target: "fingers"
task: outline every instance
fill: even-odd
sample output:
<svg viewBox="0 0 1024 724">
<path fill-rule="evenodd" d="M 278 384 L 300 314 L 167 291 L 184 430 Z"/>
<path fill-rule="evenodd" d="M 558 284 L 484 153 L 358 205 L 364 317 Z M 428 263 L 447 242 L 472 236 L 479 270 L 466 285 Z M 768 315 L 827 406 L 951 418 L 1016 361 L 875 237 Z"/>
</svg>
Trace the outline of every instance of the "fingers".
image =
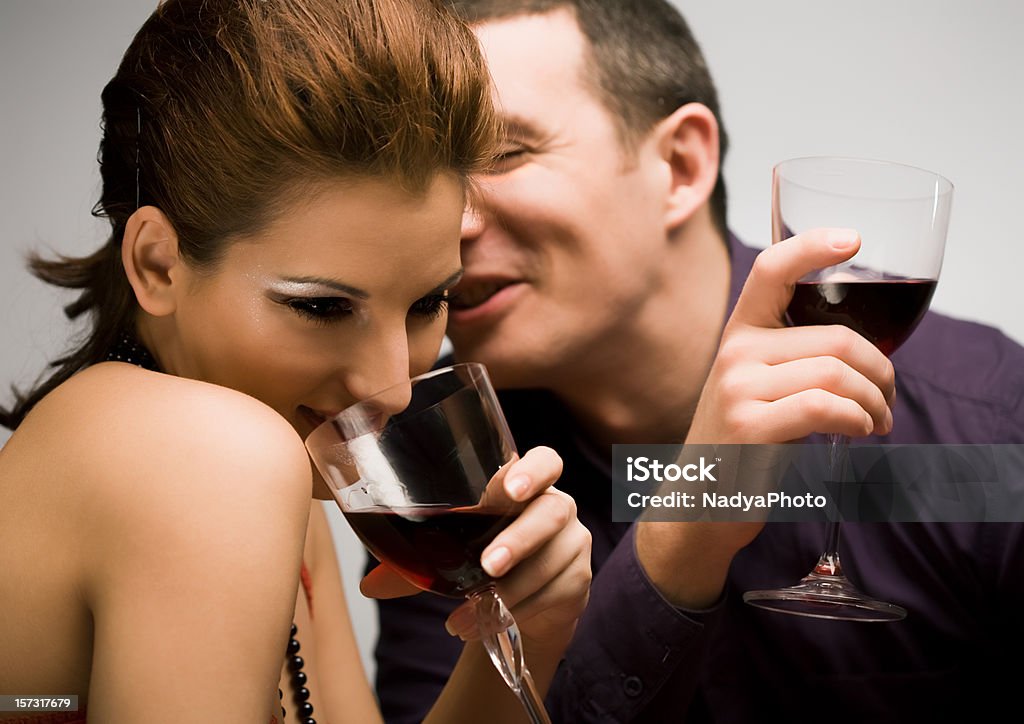
<svg viewBox="0 0 1024 724">
<path fill-rule="evenodd" d="M 548 447 L 541 446 L 532 449 L 510 466 L 504 479 L 504 488 L 508 496 L 516 501 L 528 500 L 542 493 L 557 481 L 562 471 L 562 460 L 554 450 Z"/>
<path fill-rule="evenodd" d="M 881 389 L 855 369 L 832 357 L 821 357 L 798 360 L 778 366 L 776 384 L 781 386 L 774 400 L 781 401 L 788 397 L 805 396 L 794 403 L 795 407 L 804 411 L 808 417 L 828 417 L 834 412 L 840 426 L 847 427 L 856 422 L 861 429 L 847 435 L 888 434 L 892 427 L 892 414 L 886 398 Z M 822 392 L 842 399 L 838 401 L 824 399 L 816 392 Z M 856 411 L 849 407 L 848 402 L 853 402 Z M 827 430 L 827 432 L 839 432 L 842 430 Z"/>
<path fill-rule="evenodd" d="M 551 619 L 545 623 L 563 630 L 574 625 L 585 609 L 588 602 L 591 577 L 589 563 L 576 565 L 574 560 L 536 593 L 517 604 L 509 604 L 507 595 L 499 584 L 499 592 L 521 629 L 530 629 L 536 616 Z M 450 615 L 445 624 L 447 632 L 466 641 L 479 640 L 481 634 L 472 603 L 465 603 Z"/>
<path fill-rule="evenodd" d="M 590 533 L 580 524 L 570 534 L 554 540 L 526 563 L 515 569 L 497 583 L 499 592 L 516 617 L 523 620 L 548 609 L 559 607 L 562 615 L 573 619 L 582 612 L 591 579 L 590 557 L 591 549 Z"/>
<path fill-rule="evenodd" d="M 793 287 L 800 278 L 813 271 L 838 264 L 851 258 L 860 247 L 860 238 L 854 230 L 826 228 L 810 230 L 773 245 L 759 254 L 747 279 L 728 324 L 775 328 L 785 326 L 785 311 L 792 297 Z"/>
<path fill-rule="evenodd" d="M 466 641 L 479 639 L 480 635 L 476 621 L 475 604 L 471 601 L 466 601 L 454 610 L 446 620 L 445 627 L 448 633 L 453 636 L 457 636 Z"/>
<path fill-rule="evenodd" d="M 875 420 L 856 401 L 816 388 L 805 390 L 770 403 L 766 403 L 766 419 L 773 428 L 774 435 L 777 439 L 788 440 L 800 439 L 813 433 L 836 433 L 854 437 L 866 436 L 875 430 Z"/>
<path fill-rule="evenodd" d="M 714 390 L 702 397 L 688 441 L 695 442 L 732 443 L 782 443 L 803 438 L 813 433 L 839 433 L 854 437 L 872 434 L 885 435 L 891 431 L 893 423 L 891 410 L 881 389 L 854 368 L 834 357 L 822 356 L 794 360 L 775 365 L 751 364 L 726 370 L 713 382 Z M 714 414 L 704 415 L 706 409 L 712 409 Z"/>
<path fill-rule="evenodd" d="M 410 583 L 387 564 L 381 563 L 364 577 L 360 583 L 360 592 L 368 598 L 387 599 L 412 595 L 421 592 L 419 588 Z"/>
<path fill-rule="evenodd" d="M 529 619 L 542 614 L 556 626 L 570 624 L 581 614 L 586 605 L 592 576 L 590 567 L 591 539 L 589 531 L 577 521 L 498 581 L 497 588 L 503 600 L 521 625 Z M 449 616 L 445 628 L 452 634 L 468 640 L 480 637 L 472 605 L 464 604 Z"/>
<path fill-rule="evenodd" d="M 864 377 L 880 390 L 887 403 L 892 404 L 895 396 L 895 374 L 892 362 L 869 341 L 849 328 L 839 325 L 826 326 L 794 327 L 777 330 L 764 330 L 752 329 L 741 335 L 735 335 L 724 343 L 725 353 L 739 358 L 757 356 L 761 362 L 770 365 L 777 365 L 805 358 L 830 357 L 840 361 Z"/>
<path fill-rule="evenodd" d="M 589 591 L 592 578 L 590 565 L 575 565 L 575 560 L 572 564 L 563 569 L 551 583 L 513 607 L 512 612 L 515 618 L 529 628 L 529 622 L 536 616 L 549 615 L 554 612 L 567 623 L 574 621 L 582 615 L 589 600 Z"/>
<path fill-rule="evenodd" d="M 485 571 L 496 578 L 504 575 L 514 566 L 531 556 L 576 519 L 576 502 L 569 496 L 555 489 L 548 489 L 545 493 L 532 500 L 517 518 L 486 547 L 481 557 L 481 562 Z"/>
<path fill-rule="evenodd" d="M 887 435 L 893 427 L 891 408 L 896 396 L 894 368 L 889 360 L 871 343 L 852 330 L 838 325 L 787 328 L 784 317 L 796 283 L 808 273 L 847 261 L 861 248 L 858 234 L 851 229 L 823 228 L 806 231 L 760 252 L 723 334 L 719 349 L 694 414 L 688 437 L 689 442 L 777 443 L 800 439 L 812 433 L 841 433 L 852 437 L 870 434 Z"/>
<path fill-rule="evenodd" d="M 796 394 L 816 389 L 854 401 L 861 409 L 859 416 L 845 405 L 828 403 L 818 395 L 804 396 L 802 402 L 787 406 L 775 406 L 816 415 L 813 423 L 848 429 L 856 422 L 858 427 L 869 416 L 872 422 L 865 432 L 883 435 L 891 431 L 892 419 L 890 407 L 895 397 L 895 375 L 891 362 L 868 341 L 845 326 L 775 329 L 749 329 L 725 341 L 720 356 L 736 362 L 722 371 L 718 382 L 726 405 L 742 404 L 746 401 L 775 402 Z M 840 430 L 817 429 L 818 432 L 836 432 Z"/>
</svg>

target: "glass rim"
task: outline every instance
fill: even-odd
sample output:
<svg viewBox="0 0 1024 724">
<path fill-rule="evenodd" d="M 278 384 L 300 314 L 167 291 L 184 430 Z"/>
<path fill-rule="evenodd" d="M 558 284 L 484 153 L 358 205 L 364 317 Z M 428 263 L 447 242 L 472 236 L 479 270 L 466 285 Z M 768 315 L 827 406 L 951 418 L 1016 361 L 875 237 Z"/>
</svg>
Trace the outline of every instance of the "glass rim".
<svg viewBox="0 0 1024 724">
<path fill-rule="evenodd" d="M 939 173 L 917 166 L 901 162 L 875 158 L 835 155 L 824 155 L 820 156 L 801 156 L 789 158 L 776 162 L 772 167 L 773 175 L 780 175 L 784 173 L 784 167 L 809 162 L 840 162 L 844 163 L 894 167 L 928 176 L 936 180 L 941 188 L 933 193 L 917 196 L 909 196 L 899 200 L 923 199 L 947 196 L 953 193 L 955 186 L 951 180 Z M 784 177 L 788 183 L 807 190 L 838 195 L 834 192 L 830 192 L 808 186 L 792 179 Z M 876 198 L 881 199 L 885 197 L 865 194 L 855 196 L 859 198 Z M 841 194 L 847 196 L 850 194 Z"/>
<path fill-rule="evenodd" d="M 489 382 L 486 367 L 482 362 L 460 362 L 437 368 L 413 377 L 403 382 L 396 383 L 380 390 L 349 405 L 316 426 L 303 440 L 307 447 L 314 443 L 314 438 L 322 437 L 322 431 L 330 427 L 335 427 L 340 419 L 356 414 L 357 410 L 372 403 L 376 399 L 389 394 L 398 388 L 404 388 L 429 379 L 461 370 L 467 370 L 474 381 L 481 379 Z M 385 423 L 379 426 L 369 427 L 357 437 L 378 432 L 384 427 Z M 417 412 L 417 415 L 442 403 L 443 399 Z"/>
</svg>

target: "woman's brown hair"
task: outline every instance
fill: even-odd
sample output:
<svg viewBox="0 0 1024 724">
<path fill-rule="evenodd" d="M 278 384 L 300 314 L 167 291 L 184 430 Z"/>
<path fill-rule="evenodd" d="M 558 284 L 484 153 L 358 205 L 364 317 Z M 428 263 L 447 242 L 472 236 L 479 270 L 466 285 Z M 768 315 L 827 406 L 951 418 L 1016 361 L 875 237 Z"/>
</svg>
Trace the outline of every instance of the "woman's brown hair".
<svg viewBox="0 0 1024 724">
<path fill-rule="evenodd" d="M 412 191 L 423 191 L 436 172 L 451 171 L 465 178 L 490 159 L 495 130 L 487 72 L 473 34 L 434 0 L 166 0 L 137 32 L 115 75 L 103 90 L 103 133 L 99 155 L 103 192 L 92 213 L 109 219 L 113 231 L 107 243 L 90 256 L 47 259 L 33 254 L 28 262 L 34 274 L 50 284 L 82 292 L 64 311 L 71 320 L 89 314 L 91 327 L 83 342 L 51 365 L 56 370 L 26 394 L 18 393 L 11 410 L 0 409 L 0 423 L 13 430 L 42 397 L 80 370 L 103 359 L 122 333 L 132 330 L 137 306 L 122 266 L 120 249 L 127 220 L 140 205 L 158 206 L 174 224 L 183 258 L 196 269 L 215 265 L 232 236 L 257 232 L 287 203 L 322 180 L 347 176 L 388 178 Z"/>
</svg>

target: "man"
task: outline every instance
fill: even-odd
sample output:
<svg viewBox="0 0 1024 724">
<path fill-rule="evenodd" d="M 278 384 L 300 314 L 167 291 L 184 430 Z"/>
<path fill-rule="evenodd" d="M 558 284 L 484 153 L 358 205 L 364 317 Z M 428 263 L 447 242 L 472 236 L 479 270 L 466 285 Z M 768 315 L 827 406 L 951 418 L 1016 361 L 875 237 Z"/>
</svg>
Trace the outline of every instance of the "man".
<svg viewBox="0 0 1024 724">
<path fill-rule="evenodd" d="M 727 232 L 721 165 L 726 146 L 713 85 L 697 46 L 678 12 L 661 0 L 451 0 L 477 32 L 488 59 L 506 132 L 494 172 L 483 179 L 463 227 L 465 276 L 449 312 L 449 332 L 458 359 L 483 361 L 491 371 L 519 446 L 550 445 L 566 460 L 560 487 L 576 497 L 580 518 L 592 531 L 595 577 L 590 602 L 547 700 L 553 720 L 563 722 L 800 720 L 820 716 L 842 721 L 948 720 L 983 712 L 1004 696 L 1014 663 L 1002 663 L 1024 639 L 1019 525 L 848 524 L 843 528 L 846 571 L 857 581 L 862 570 L 874 596 L 907 604 L 912 614 L 900 624 L 852 624 L 767 613 L 742 604 L 742 591 L 791 584 L 813 564 L 822 548 L 823 526 L 816 524 L 613 524 L 609 504 L 610 450 L 613 443 L 772 443 L 833 431 L 888 442 L 1024 443 L 1024 351 L 996 331 L 930 314 L 892 362 L 851 331 L 834 328 L 785 328 L 783 319 L 792 284 L 805 273 L 852 257 L 859 242 L 848 230 L 828 230 L 787 241 L 757 256 Z M 381 602 L 378 691 L 389 722 L 417 721 L 455 661 L 456 643 L 440 631 L 453 606 L 435 596 Z M 466 623 L 453 618 L 447 625 L 458 633 Z"/>
</svg>

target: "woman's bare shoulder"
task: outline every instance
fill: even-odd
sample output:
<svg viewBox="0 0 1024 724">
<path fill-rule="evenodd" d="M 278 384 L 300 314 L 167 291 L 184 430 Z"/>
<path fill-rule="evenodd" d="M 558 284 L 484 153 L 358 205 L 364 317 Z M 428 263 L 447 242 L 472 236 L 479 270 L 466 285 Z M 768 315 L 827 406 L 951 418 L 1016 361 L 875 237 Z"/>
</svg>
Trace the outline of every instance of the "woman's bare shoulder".
<svg viewBox="0 0 1024 724">
<path fill-rule="evenodd" d="M 50 421 L 64 419 L 71 415 L 78 421 L 86 417 L 107 418 L 110 424 L 116 424 L 115 416 L 131 422 L 143 419 L 150 423 L 142 432 L 150 428 L 159 429 L 160 423 L 171 421 L 170 415 L 200 423 L 207 419 L 221 423 L 233 415 L 240 415 L 242 420 L 248 418 L 258 423 L 271 421 L 286 426 L 286 422 L 265 404 L 236 390 L 196 380 L 150 371 L 126 363 L 108 362 L 92 366 L 75 375 L 44 398 L 26 419 L 26 423 L 36 416 L 48 416 Z"/>
<path fill-rule="evenodd" d="M 136 550 L 157 549 L 174 541 L 178 531 L 202 531 L 211 550 L 231 555 L 224 547 L 242 544 L 256 534 L 281 542 L 294 537 L 290 528 L 299 523 L 299 541 L 308 511 L 311 485 L 309 462 L 300 438 L 287 421 L 260 401 L 228 388 L 157 373 L 120 363 L 104 363 L 81 372 L 42 400 L 19 428 L 13 455 L 34 458 L 40 485 L 55 486 L 55 497 L 78 512 L 76 538 L 89 541 L 97 561 L 108 561 L 121 540 L 131 540 Z"/>
<path fill-rule="evenodd" d="M 61 615 L 87 610 L 96 632 L 94 652 L 66 651 L 69 659 L 91 661 L 93 681 L 116 681 L 119 672 L 163 666 L 159 674 L 189 666 L 201 653 L 194 648 L 197 632 L 203 631 L 203 646 L 235 653 L 231 669 L 240 671 L 283 650 L 295 594 L 312 488 L 309 461 L 300 439 L 285 420 L 264 404 L 232 390 L 113 363 L 84 370 L 41 401 L 0 452 L 0 568 L 5 570 L 7 588 L 0 595 L 19 596 L 25 611 L 40 590 L 77 602 Z M 143 653 L 159 649 L 161 656 L 146 658 Z M 47 627 L 46 612 L 35 624 Z"/>
<path fill-rule="evenodd" d="M 93 464 L 106 473 L 117 470 L 117 463 L 155 462 L 186 451 L 190 455 L 176 459 L 177 464 L 216 463 L 230 453 L 244 451 L 246 456 L 279 457 L 308 469 L 308 462 L 301 440 L 286 420 L 265 404 L 243 393 L 213 384 L 149 371 L 124 363 L 103 363 L 80 372 L 43 399 L 25 420 L 18 434 L 54 448 L 71 448 L 80 462 Z"/>
<path fill-rule="evenodd" d="M 65 517 L 55 546 L 76 560 L 71 589 L 89 612 L 94 629 L 88 706 L 101 717 L 133 698 L 166 708 L 207 684 L 212 671 L 226 691 L 246 692 L 252 707 L 259 708 L 262 678 L 279 667 L 293 610 L 312 485 L 308 456 L 297 434 L 281 416 L 258 401 L 232 390 L 110 362 L 81 372 L 42 401 L 18 430 L 18 446 L 43 461 L 39 483 L 63 488 L 56 504 Z"/>
</svg>

